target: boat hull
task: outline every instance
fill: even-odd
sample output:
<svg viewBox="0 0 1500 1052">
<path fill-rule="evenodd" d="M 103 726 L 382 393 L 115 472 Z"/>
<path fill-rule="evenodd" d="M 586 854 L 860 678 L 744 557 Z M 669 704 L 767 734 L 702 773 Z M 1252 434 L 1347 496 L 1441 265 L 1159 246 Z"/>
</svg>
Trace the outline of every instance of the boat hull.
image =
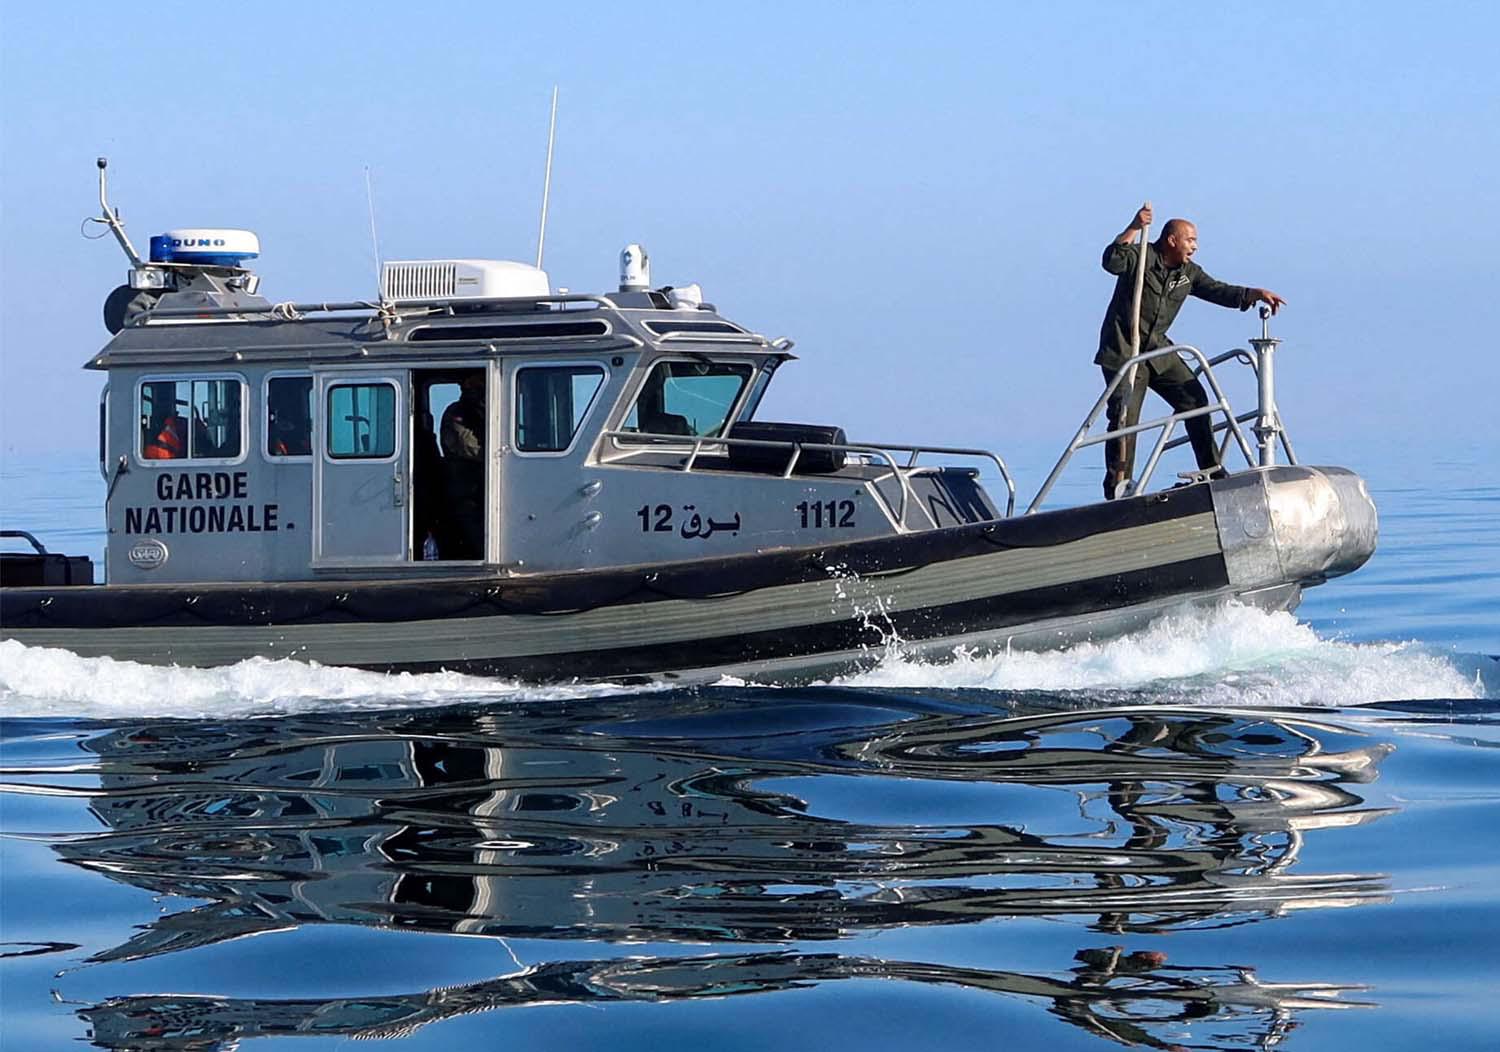
<svg viewBox="0 0 1500 1052">
<path fill-rule="evenodd" d="M 806 679 L 874 663 L 891 647 L 938 660 L 959 646 L 1043 648 L 1130 631 L 1175 605 L 1239 598 L 1276 609 L 1295 606 L 1303 587 L 1356 568 L 1368 558 L 1376 541 L 1375 509 L 1357 476 L 1336 468 L 1265 469 L 1114 502 L 876 540 L 681 563 L 566 574 L 251 585 L 104 586 L 0 590 L 0 636 L 26 644 L 153 664 L 219 666 L 259 656 L 392 671 L 452 670 L 531 681 L 648 679 L 701 680 L 729 674 L 759 679 Z"/>
</svg>

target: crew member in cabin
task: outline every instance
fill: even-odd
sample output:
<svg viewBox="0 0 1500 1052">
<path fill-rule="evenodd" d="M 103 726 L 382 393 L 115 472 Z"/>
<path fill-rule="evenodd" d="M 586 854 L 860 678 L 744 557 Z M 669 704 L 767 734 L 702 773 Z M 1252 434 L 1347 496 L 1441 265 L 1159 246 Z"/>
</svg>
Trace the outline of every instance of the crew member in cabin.
<svg viewBox="0 0 1500 1052">
<path fill-rule="evenodd" d="M 173 413 L 164 419 L 160 430 L 154 438 L 150 438 L 144 445 L 142 451 L 143 458 L 156 460 L 181 459 L 187 457 L 187 426 L 183 418 Z"/>
<path fill-rule="evenodd" d="M 298 378 L 273 384 L 268 395 L 268 450 L 272 456 L 305 456 L 311 454 L 311 425 L 308 396 L 311 386 L 310 378 L 303 382 Z"/>
<path fill-rule="evenodd" d="M 1214 279 L 1191 260 L 1197 249 L 1197 231 L 1193 222 L 1178 218 L 1167 221 L 1157 241 L 1146 247 L 1146 267 L 1141 299 L 1139 354 L 1172 345 L 1167 331 L 1188 295 L 1222 306 L 1244 310 L 1258 302 L 1267 304 L 1274 314 L 1286 301 L 1268 289 L 1232 285 Z M 1146 204 L 1105 250 L 1101 265 L 1118 279 L 1101 328 L 1100 343 L 1094 362 L 1101 367 L 1106 385 L 1130 362 L 1135 277 L 1140 248 L 1135 242 L 1143 228 L 1152 222 L 1152 209 Z M 1208 405 L 1206 390 L 1187 365 L 1174 354 L 1139 364 L 1132 383 L 1120 385 L 1106 407 L 1109 430 L 1137 424 L 1147 387 L 1164 398 L 1176 413 Z M 1106 500 L 1122 495 L 1122 485 L 1133 478 L 1135 442 L 1134 434 L 1105 442 L 1106 474 L 1103 482 Z M 1184 423 L 1199 469 L 1222 474 L 1209 415 L 1187 419 Z"/>
<path fill-rule="evenodd" d="M 443 414 L 440 429 L 440 443 L 444 461 L 448 500 L 454 526 L 453 534 L 443 547 L 442 557 L 449 559 L 483 559 L 486 410 L 485 405 L 485 375 L 481 370 L 466 374 L 461 382 L 459 398 L 449 405 Z"/>
</svg>

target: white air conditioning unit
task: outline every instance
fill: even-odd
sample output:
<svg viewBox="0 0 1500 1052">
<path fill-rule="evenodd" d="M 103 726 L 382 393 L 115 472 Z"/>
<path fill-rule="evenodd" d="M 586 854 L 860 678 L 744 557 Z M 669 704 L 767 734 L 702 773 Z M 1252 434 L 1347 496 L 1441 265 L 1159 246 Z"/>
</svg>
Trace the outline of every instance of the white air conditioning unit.
<svg viewBox="0 0 1500 1052">
<path fill-rule="evenodd" d="M 422 260 L 418 261 L 391 261 L 383 264 L 380 284 L 381 297 L 384 302 L 398 303 L 438 299 L 543 298 L 551 294 L 548 276 L 544 270 L 521 262 L 498 260 Z"/>
</svg>

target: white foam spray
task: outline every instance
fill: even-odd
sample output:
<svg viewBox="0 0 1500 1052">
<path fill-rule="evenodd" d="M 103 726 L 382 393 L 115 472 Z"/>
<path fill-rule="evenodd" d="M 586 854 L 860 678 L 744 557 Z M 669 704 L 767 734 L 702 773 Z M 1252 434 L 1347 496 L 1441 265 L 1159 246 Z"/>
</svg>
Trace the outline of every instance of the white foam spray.
<svg viewBox="0 0 1500 1052">
<path fill-rule="evenodd" d="M 1101 643 L 1084 643 L 1053 651 L 958 652 L 950 662 L 930 662 L 889 655 L 871 671 L 837 680 L 839 686 L 924 687 L 1129 693 L 1137 699 L 1185 704 L 1342 707 L 1378 701 L 1432 698 L 1470 699 L 1487 697 L 1483 677 L 1460 668 L 1453 657 L 1414 642 L 1354 643 L 1325 639 L 1287 612 L 1268 612 L 1232 603 L 1205 610 L 1189 610 L 1162 617 L 1140 632 Z"/>
<path fill-rule="evenodd" d="M 617 694 L 642 689 L 607 684 L 535 686 L 450 672 L 388 674 L 285 660 L 253 658 L 227 667 L 208 669 L 152 666 L 106 658 L 84 658 L 65 650 L 26 647 L 14 641 L 0 641 L 0 711 L 9 716 L 54 716 L 108 718 L 153 717 L 243 717 L 313 711 L 361 710 L 439 704 L 543 701 Z"/>
<path fill-rule="evenodd" d="M 1043 652 L 956 653 L 950 662 L 928 662 L 902 655 L 898 641 L 887 637 L 878 648 L 882 661 L 872 670 L 833 681 L 842 687 L 965 688 L 1084 693 L 1106 703 L 1122 701 L 1186 705 L 1303 706 L 1345 707 L 1380 701 L 1430 698 L 1475 699 L 1495 696 L 1481 668 L 1463 669 L 1461 657 L 1413 642 L 1354 643 L 1325 639 L 1290 615 L 1229 604 L 1209 611 L 1190 611 L 1163 617 L 1141 632 L 1109 641 Z M 614 684 L 568 684 L 543 687 L 450 672 L 387 674 L 260 657 L 217 669 L 158 667 L 0 641 L 0 713 L 11 716 L 219 718 L 467 703 L 500 704 L 615 696 L 644 688 Z M 883 612 L 875 608 L 868 615 L 878 623 Z"/>
</svg>

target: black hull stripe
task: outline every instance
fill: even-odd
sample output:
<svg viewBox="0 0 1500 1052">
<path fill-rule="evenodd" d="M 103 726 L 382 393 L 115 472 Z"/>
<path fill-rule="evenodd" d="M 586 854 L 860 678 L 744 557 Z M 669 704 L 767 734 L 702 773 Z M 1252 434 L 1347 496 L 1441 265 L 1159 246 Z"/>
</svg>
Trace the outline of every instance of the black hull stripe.
<svg viewBox="0 0 1500 1052">
<path fill-rule="evenodd" d="M 360 667 L 384 671 L 435 672 L 445 670 L 539 682 L 617 679 L 797 657 L 883 646 L 882 628 L 911 643 L 967 633 L 996 632 L 1054 618 L 1106 612 L 1153 601 L 1209 593 L 1229 587 L 1223 557 L 1214 555 L 1129 572 L 977 600 L 894 613 L 888 617 L 844 620 L 767 632 L 740 633 L 680 643 L 544 655 L 429 662 L 365 664 Z"/>
</svg>

